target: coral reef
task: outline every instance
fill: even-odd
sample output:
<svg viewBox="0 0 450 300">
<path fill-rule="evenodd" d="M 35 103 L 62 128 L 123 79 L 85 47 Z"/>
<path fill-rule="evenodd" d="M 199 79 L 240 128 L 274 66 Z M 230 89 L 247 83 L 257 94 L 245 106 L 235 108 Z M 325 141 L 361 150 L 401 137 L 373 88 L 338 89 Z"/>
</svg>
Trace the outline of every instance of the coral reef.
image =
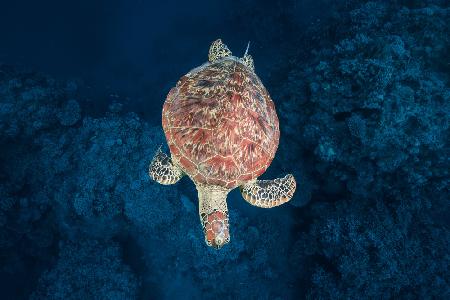
<svg viewBox="0 0 450 300">
<path fill-rule="evenodd" d="M 212 297 L 218 295 L 239 297 L 241 290 L 232 291 L 234 285 L 254 287 L 270 283 L 274 278 L 281 277 L 282 266 L 287 260 L 267 260 L 282 249 L 275 242 L 284 239 L 282 231 L 288 224 L 277 225 L 275 219 L 249 220 L 234 209 L 232 231 L 234 242 L 221 252 L 210 251 L 204 242 L 195 201 L 196 193 L 192 186 L 182 196 L 176 187 L 164 187 L 150 181 L 147 173 L 148 165 L 156 149 L 164 141 L 161 129 L 150 127 L 133 113 L 121 113 L 120 105 L 113 104 L 104 117 L 95 118 L 80 111 L 81 105 L 73 98 L 77 93 L 41 74 L 22 72 L 2 65 L 4 77 L 2 81 L 2 143 L 9 146 L 2 149 L 2 239 L 1 252 L 6 260 L 1 272 L 10 272 L 17 277 L 34 266 L 21 266 L 31 259 L 41 262 L 33 267 L 36 273 L 29 290 L 39 288 L 34 294 L 34 299 L 93 298 L 109 299 L 114 296 L 134 298 L 137 294 L 138 278 L 125 263 L 137 269 L 140 258 L 148 268 L 139 275 L 149 279 L 145 286 L 158 286 L 150 291 L 143 287 L 143 294 L 155 295 L 164 291 L 176 297 L 181 287 L 190 290 L 193 298 L 202 294 Z M 118 258 L 118 247 L 128 247 L 113 241 L 129 235 L 143 251 L 142 257 L 132 257 L 125 261 Z M 17 94 L 26 94 L 27 103 L 16 104 Z M 11 88 L 10 81 L 25 81 L 29 84 Z M 232 276 L 218 288 L 215 283 L 228 276 Z M 83 283 L 81 278 L 86 272 L 91 281 Z M 281 295 L 278 287 L 273 287 L 272 295 Z M 114 264 L 113 270 L 107 269 L 108 261 Z M 249 297 L 256 294 L 253 287 L 248 292 Z M 260 250 L 255 250 L 258 244 L 267 246 Z M 261 289 L 261 296 L 270 293 Z M 201 286 L 193 284 L 200 281 L 205 283 Z M 159 245 L 164 245 L 164 251 L 160 251 Z M 258 230 L 265 232 L 262 236 Z"/>
<path fill-rule="evenodd" d="M 52 270 L 45 272 L 40 279 L 37 291 L 32 295 L 31 299 L 136 299 L 139 285 L 135 276 L 128 267 L 121 262 L 120 256 L 121 254 L 118 246 L 114 244 L 107 244 L 95 241 L 85 241 L 79 240 L 75 242 L 62 243 L 60 246 L 58 261 Z"/>
<path fill-rule="evenodd" d="M 292 251 L 292 260 L 309 266 L 311 276 L 301 275 L 309 286 L 310 298 L 321 298 L 402 297 L 449 297 L 449 286 L 445 274 L 450 262 L 445 253 L 450 241 L 443 216 L 448 210 L 449 161 L 448 156 L 450 97 L 448 67 L 442 63 L 449 56 L 442 50 L 450 46 L 449 31 L 450 9 L 431 5 L 423 8 L 406 8 L 393 3 L 367 2 L 346 13 L 339 14 L 335 24 L 341 31 L 332 46 L 314 50 L 315 59 L 306 64 L 296 60 L 280 93 L 285 100 L 281 109 L 288 141 L 294 145 L 296 152 L 285 152 L 287 161 L 300 154 L 309 159 L 304 163 L 308 168 L 315 187 L 312 193 L 316 200 L 311 206 L 313 222 L 299 237 Z M 317 262 L 311 265 L 311 258 Z"/>
<path fill-rule="evenodd" d="M 161 128 L 133 113 L 116 97 L 104 106 L 92 106 L 82 82 L 57 80 L 45 75 L 0 63 L 0 271 L 2 299 L 202 299 L 207 298 L 294 299 L 449 298 L 450 236 L 447 219 L 449 213 L 450 69 L 448 50 L 450 46 L 450 9 L 446 1 L 321 1 L 329 10 L 320 21 L 303 21 L 297 1 L 278 2 L 268 20 L 263 15 L 270 5 L 257 6 L 256 1 L 248 0 L 229 15 L 235 21 L 234 26 L 248 22 L 245 32 L 255 34 L 256 44 L 276 43 L 281 52 L 272 62 L 255 59 L 257 72 L 261 69 L 268 71 L 263 78 L 277 106 L 282 135 L 278 153 L 264 178 L 292 171 L 298 180 L 298 192 L 289 204 L 269 211 L 250 207 L 236 190 L 229 194 L 231 243 L 217 251 L 206 246 L 199 220 L 196 190 L 188 178 L 184 178 L 176 185 L 168 187 L 151 182 L 147 174 L 148 165 L 156 149 L 165 142 Z"/>
</svg>

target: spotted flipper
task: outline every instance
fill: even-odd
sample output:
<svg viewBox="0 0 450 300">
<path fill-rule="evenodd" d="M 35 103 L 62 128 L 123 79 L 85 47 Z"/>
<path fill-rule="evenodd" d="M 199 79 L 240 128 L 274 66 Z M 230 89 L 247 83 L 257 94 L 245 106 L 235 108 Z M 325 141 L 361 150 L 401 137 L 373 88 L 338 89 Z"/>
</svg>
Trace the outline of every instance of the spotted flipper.
<svg viewBox="0 0 450 300">
<path fill-rule="evenodd" d="M 245 65 L 253 71 L 254 71 L 254 62 L 252 56 L 248 54 L 247 55 L 246 53 L 242 59 L 243 64 Z"/>
<path fill-rule="evenodd" d="M 248 52 L 250 44 L 250 42 L 249 42 L 246 49 L 244 56 L 241 59 L 242 63 L 247 66 L 247 67 L 253 71 L 255 70 L 254 67 L 254 62 L 252 57 Z"/>
<path fill-rule="evenodd" d="M 169 185 L 174 184 L 180 180 L 183 175 L 182 170 L 177 166 L 173 164 L 171 159 L 167 155 L 161 151 L 161 148 L 159 148 L 156 153 L 150 164 L 149 169 L 149 175 L 152 179 L 161 184 L 165 185 Z"/>
<path fill-rule="evenodd" d="M 230 56 L 233 54 L 232 53 L 225 44 L 224 45 L 221 39 L 216 39 L 211 45 L 209 50 L 209 54 L 208 56 L 209 62 L 214 62 L 224 57 Z"/>
<path fill-rule="evenodd" d="M 271 208 L 282 204 L 289 201 L 292 197 L 295 191 L 296 187 L 296 182 L 294 178 L 290 173 L 284 177 L 271 180 L 258 180 L 245 184 L 240 187 L 241 193 L 244 199 L 252 205 L 264 208 Z"/>
</svg>

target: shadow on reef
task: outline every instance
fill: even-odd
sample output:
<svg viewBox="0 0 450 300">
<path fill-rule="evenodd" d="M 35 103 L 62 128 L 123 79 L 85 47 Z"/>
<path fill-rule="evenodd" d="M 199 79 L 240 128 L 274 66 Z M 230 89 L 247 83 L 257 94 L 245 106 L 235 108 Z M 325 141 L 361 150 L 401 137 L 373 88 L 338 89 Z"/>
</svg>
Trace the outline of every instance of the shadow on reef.
<svg viewBox="0 0 450 300">
<path fill-rule="evenodd" d="M 104 113 L 91 111 L 82 87 L 77 81 L 59 82 L 45 75 L 0 64 L 0 268 L 2 299 L 132 299 L 217 298 L 284 299 L 449 298 L 449 231 L 448 224 L 449 174 L 450 56 L 450 9 L 443 1 L 333 2 L 328 17 L 302 30 L 300 36 L 294 36 L 304 24 L 297 20 L 290 5 L 276 7 L 274 18 L 288 18 L 290 22 L 278 47 L 290 59 L 274 61 L 264 67 L 269 74 L 263 78 L 277 106 L 282 134 L 280 148 L 267 177 L 292 169 L 298 179 L 298 191 L 291 203 L 269 212 L 250 207 L 234 191 L 229 198 L 232 243 L 218 251 L 205 246 L 198 218 L 195 187 L 187 178 L 174 187 L 164 187 L 148 180 L 147 167 L 157 147 L 165 142 L 161 128 L 151 126 L 134 113 L 126 111 L 121 103 L 111 102 Z M 277 34 L 261 34 L 270 24 L 261 23 L 256 16 L 246 30 L 258 31 L 257 42 L 275 41 Z M 236 16 L 245 19 L 253 10 L 243 8 Z"/>
</svg>

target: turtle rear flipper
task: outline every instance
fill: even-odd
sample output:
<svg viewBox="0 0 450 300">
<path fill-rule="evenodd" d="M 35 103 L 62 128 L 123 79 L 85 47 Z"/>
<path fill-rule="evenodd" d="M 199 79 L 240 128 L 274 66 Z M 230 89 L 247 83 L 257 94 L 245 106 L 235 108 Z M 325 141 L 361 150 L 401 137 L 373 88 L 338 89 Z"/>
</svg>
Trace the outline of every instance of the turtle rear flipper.
<svg viewBox="0 0 450 300">
<path fill-rule="evenodd" d="M 241 59 L 242 63 L 252 70 L 253 71 L 255 71 L 253 58 L 252 57 L 248 52 L 250 45 L 250 41 L 249 41 L 244 55 Z"/>
<path fill-rule="evenodd" d="M 292 197 L 295 191 L 296 187 L 296 182 L 293 175 L 289 174 L 284 177 L 271 180 L 258 180 L 251 182 L 245 184 L 240 187 L 241 193 L 244 199 L 249 203 L 255 206 L 266 208 L 271 208 L 282 204 L 289 201 Z"/>
<path fill-rule="evenodd" d="M 149 169 L 149 175 L 152 179 L 161 184 L 165 185 L 169 185 L 177 183 L 183 176 L 183 171 L 177 166 L 173 164 L 171 159 L 166 154 L 162 152 L 160 148 L 159 148 L 156 153 L 150 164 Z"/>
<path fill-rule="evenodd" d="M 224 45 L 221 39 L 218 39 L 214 41 L 210 47 L 209 52 L 208 58 L 211 63 L 215 62 L 220 59 L 224 57 L 227 57 L 232 55 L 232 53 L 225 44 Z"/>
</svg>

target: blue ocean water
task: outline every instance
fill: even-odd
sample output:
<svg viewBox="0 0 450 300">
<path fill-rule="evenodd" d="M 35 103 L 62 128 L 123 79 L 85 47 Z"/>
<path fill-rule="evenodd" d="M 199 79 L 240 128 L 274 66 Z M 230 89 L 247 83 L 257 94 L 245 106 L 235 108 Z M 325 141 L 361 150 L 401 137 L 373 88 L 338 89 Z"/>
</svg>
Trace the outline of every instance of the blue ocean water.
<svg viewBox="0 0 450 300">
<path fill-rule="evenodd" d="M 309 299 L 450 299 L 449 265 L 450 75 L 450 4 L 445 0 L 339 1 L 324 0 L 164 1 L 125 0 L 97 1 L 1 1 L 0 6 L 0 299 Z M 261 179 L 272 179 L 292 172 L 297 180 L 297 190 L 291 202 L 268 210 L 248 205 L 237 188 L 228 195 L 231 242 L 218 251 L 206 245 L 198 214 L 197 191 L 188 177 L 171 186 L 161 186 L 149 179 L 148 166 L 159 144 L 168 151 L 161 124 L 161 109 L 168 92 L 187 71 L 207 61 L 209 45 L 220 37 L 237 56 L 242 56 L 249 41 L 256 71 L 273 99 L 280 122 L 281 140 L 275 159 Z"/>
</svg>

